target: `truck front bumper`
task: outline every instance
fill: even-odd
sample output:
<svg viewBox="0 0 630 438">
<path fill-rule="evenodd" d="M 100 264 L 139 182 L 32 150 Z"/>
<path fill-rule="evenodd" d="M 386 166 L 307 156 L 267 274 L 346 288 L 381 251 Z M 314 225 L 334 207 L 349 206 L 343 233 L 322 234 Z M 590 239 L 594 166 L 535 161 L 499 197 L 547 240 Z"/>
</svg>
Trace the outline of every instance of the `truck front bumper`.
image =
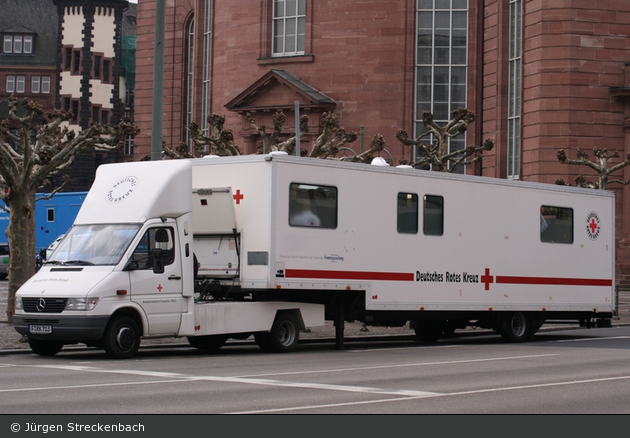
<svg viewBox="0 0 630 438">
<path fill-rule="evenodd" d="M 101 340 L 107 324 L 109 320 L 109 316 L 68 316 L 52 315 L 44 317 L 41 315 L 17 314 L 14 317 L 14 327 L 16 331 L 31 338 L 35 339 L 66 342 L 67 343 L 91 341 Z M 35 332 L 35 328 L 40 329 Z"/>
</svg>

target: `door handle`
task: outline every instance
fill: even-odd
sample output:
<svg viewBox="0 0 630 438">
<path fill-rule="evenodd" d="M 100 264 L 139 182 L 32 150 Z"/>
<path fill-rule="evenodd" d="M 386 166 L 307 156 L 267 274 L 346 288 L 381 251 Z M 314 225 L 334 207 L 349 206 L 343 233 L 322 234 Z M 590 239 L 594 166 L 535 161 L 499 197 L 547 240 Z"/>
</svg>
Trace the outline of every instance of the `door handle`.
<svg viewBox="0 0 630 438">
<path fill-rule="evenodd" d="M 181 276 L 172 275 L 168 277 L 168 280 L 181 280 Z"/>
</svg>

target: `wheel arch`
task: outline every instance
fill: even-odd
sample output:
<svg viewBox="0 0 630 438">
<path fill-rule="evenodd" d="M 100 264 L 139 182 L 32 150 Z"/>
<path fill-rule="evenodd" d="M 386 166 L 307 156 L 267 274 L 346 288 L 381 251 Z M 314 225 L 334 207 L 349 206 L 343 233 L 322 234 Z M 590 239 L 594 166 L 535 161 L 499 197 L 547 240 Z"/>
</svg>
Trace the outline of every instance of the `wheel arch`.
<svg viewBox="0 0 630 438">
<path fill-rule="evenodd" d="M 299 308 L 293 309 L 279 309 L 276 313 L 274 320 L 274 324 L 279 316 L 283 315 L 288 314 L 292 315 L 297 320 L 298 326 L 298 330 L 302 331 L 306 330 L 306 326 Z"/>
<path fill-rule="evenodd" d="M 119 316 L 126 316 L 132 318 L 137 325 L 140 331 L 140 335 L 144 337 L 146 324 L 147 322 L 146 317 L 143 312 L 136 308 L 132 307 L 122 307 L 115 310 L 112 314 L 109 319 L 111 321 L 115 318 Z"/>
</svg>

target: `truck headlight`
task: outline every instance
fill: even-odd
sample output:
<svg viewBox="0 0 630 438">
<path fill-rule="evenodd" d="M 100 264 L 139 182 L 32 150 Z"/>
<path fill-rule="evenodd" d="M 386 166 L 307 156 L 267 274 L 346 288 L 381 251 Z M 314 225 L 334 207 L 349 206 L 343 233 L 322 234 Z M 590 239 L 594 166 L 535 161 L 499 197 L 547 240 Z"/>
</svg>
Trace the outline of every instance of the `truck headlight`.
<svg viewBox="0 0 630 438">
<path fill-rule="evenodd" d="M 67 302 L 65 310 L 72 311 L 88 311 L 93 310 L 96 306 L 100 298 L 92 297 L 94 298 L 69 298 Z"/>
<path fill-rule="evenodd" d="M 21 310 L 23 309 L 22 298 L 20 297 L 15 297 L 15 310 Z"/>
</svg>

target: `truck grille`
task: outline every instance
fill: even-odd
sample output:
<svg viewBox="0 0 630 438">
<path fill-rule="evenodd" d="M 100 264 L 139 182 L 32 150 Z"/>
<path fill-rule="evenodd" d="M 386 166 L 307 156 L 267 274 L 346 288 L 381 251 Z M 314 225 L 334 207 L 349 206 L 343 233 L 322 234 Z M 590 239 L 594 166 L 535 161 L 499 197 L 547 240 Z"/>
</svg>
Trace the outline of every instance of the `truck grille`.
<svg viewBox="0 0 630 438">
<path fill-rule="evenodd" d="M 67 300 L 66 298 L 22 298 L 24 312 L 29 313 L 61 313 L 65 309 Z"/>
</svg>

